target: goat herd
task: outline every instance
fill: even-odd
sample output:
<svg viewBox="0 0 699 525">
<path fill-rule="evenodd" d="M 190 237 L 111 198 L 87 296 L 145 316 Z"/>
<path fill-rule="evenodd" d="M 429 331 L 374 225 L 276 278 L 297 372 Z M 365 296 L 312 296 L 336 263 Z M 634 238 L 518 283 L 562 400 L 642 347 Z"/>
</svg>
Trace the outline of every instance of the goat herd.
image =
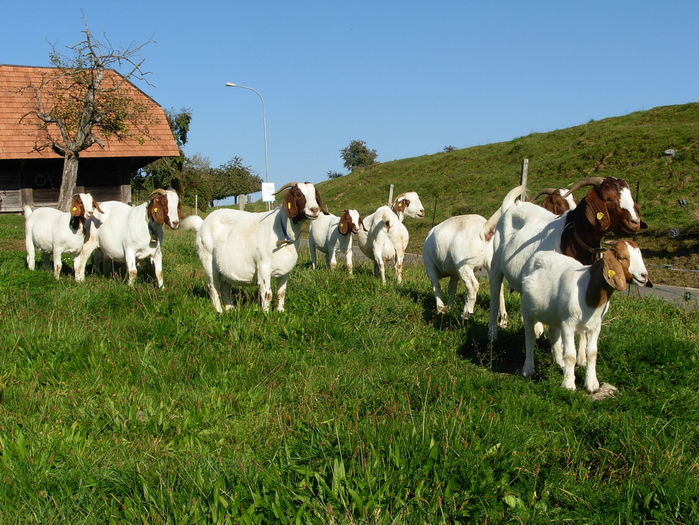
<svg viewBox="0 0 699 525">
<path fill-rule="evenodd" d="M 479 284 L 474 272 L 483 267 L 490 275 L 489 341 L 494 342 L 498 328 L 508 325 L 503 292 L 503 279 L 522 294 L 521 313 L 524 325 L 526 356 L 522 375 L 531 376 L 534 372 L 533 348 L 535 340 L 548 325 L 554 359 L 563 370 L 565 388 L 575 390 L 574 365 L 586 366 L 585 388 L 592 393 L 600 388 L 595 369 L 598 336 L 614 290 L 624 290 L 630 282 L 652 287 L 637 243 L 622 239 L 600 249 L 601 239 L 608 233 L 631 236 L 646 227 L 624 179 L 595 177 L 579 181 L 568 190 L 549 188 L 536 195 L 548 195 L 541 207 L 519 199 L 526 191 L 521 185 L 507 193 L 500 208 L 488 220 L 478 215 L 453 216 L 431 229 L 424 242 L 422 256 L 440 314 L 446 310 L 439 281 L 449 276 L 449 298 L 454 298 L 459 278 L 466 284 L 466 300 L 462 316 L 465 320 L 473 312 Z M 302 223 L 309 220 L 308 237 L 312 266 L 316 268 L 316 249 L 325 253 L 329 268 L 336 268 L 336 251 L 344 252 L 348 270 L 352 274 L 352 241 L 355 236 L 362 252 L 374 262 L 374 272 L 385 285 L 385 262 L 393 261 L 398 284 L 402 279 L 402 265 L 410 234 L 403 223 L 405 217 L 424 219 L 424 209 L 416 192 L 402 193 L 390 206 L 386 205 L 362 218 L 356 210 L 345 210 L 340 217 L 327 213 L 312 183 L 285 184 L 277 193 L 286 190 L 281 208 L 256 213 L 227 209 L 216 210 L 203 219 L 195 215 L 183 219 L 176 191 L 156 189 L 145 203 L 135 207 L 116 201 L 97 203 L 86 192 L 75 195 L 68 213 L 51 208 L 24 209 L 28 269 L 35 269 L 35 249 L 43 252 L 45 266 L 52 255 L 54 276 L 60 277 L 62 253 L 73 254 L 75 281 L 84 281 L 86 261 L 95 252 L 93 263 L 97 268 L 115 260 L 126 264 L 129 285 L 135 284 L 139 261 L 152 262 L 159 287 L 163 287 L 162 262 L 163 226 L 196 230 L 196 247 L 207 279 L 210 299 L 218 313 L 233 306 L 232 285 L 258 284 L 261 309 L 268 311 L 273 300 L 272 279 L 277 279 L 277 309 L 283 312 L 288 278 L 297 260 Z M 572 192 L 584 186 L 593 186 L 576 207 Z M 576 353 L 575 335 L 579 341 Z"/>
</svg>

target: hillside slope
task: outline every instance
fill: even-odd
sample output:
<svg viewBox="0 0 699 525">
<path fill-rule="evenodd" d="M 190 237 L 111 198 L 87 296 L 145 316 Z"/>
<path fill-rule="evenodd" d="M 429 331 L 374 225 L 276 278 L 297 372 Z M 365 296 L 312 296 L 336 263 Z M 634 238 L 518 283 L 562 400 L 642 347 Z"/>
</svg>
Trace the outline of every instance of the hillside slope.
<svg viewBox="0 0 699 525">
<path fill-rule="evenodd" d="M 528 186 L 533 194 L 543 187 L 561 187 L 587 176 L 612 176 L 625 178 L 638 198 L 642 214 L 649 227 L 641 239 L 646 257 L 656 263 L 699 269 L 699 103 L 659 107 L 546 133 L 535 133 L 509 141 L 387 162 L 318 184 L 319 191 L 332 213 L 354 207 L 366 215 L 385 202 L 390 184 L 395 186 L 394 195 L 404 191 L 418 191 L 426 211 L 426 219 L 422 221 L 408 220 L 406 224 L 411 234 L 409 251 L 419 253 L 425 236 L 432 226 L 452 215 L 476 213 L 487 217 L 496 210 L 506 192 L 519 183 L 522 159 L 529 158 Z M 677 229 L 680 238 L 668 239 L 669 229 Z M 582 189 L 575 193 L 579 200 L 588 190 Z M 674 157 L 664 153 L 667 149 L 675 150 Z"/>
</svg>

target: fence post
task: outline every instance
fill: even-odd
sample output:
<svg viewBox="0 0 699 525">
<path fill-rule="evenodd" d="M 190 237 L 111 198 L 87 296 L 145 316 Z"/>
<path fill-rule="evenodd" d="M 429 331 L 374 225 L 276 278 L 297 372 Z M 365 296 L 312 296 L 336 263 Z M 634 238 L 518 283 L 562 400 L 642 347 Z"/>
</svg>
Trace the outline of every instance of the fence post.
<svg viewBox="0 0 699 525">
<path fill-rule="evenodd" d="M 238 196 L 238 198 L 239 210 L 244 211 L 245 207 L 245 203 L 247 196 L 247 194 L 242 194 Z"/>
<path fill-rule="evenodd" d="M 527 184 L 528 170 L 528 160 L 526 157 L 522 162 L 522 167 L 521 171 L 520 184 L 526 188 Z M 520 198 L 522 201 L 526 201 L 526 195 L 522 194 Z"/>
<path fill-rule="evenodd" d="M 195 194 L 195 215 L 198 215 L 198 194 Z"/>
<path fill-rule="evenodd" d="M 390 205 L 393 201 L 394 184 L 390 184 L 389 188 L 388 205 Z"/>
</svg>

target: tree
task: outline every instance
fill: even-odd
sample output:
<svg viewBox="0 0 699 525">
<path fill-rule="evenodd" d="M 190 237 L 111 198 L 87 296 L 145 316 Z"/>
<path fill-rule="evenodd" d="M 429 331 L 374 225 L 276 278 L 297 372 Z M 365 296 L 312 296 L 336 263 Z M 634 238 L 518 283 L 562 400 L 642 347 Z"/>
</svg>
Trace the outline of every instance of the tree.
<svg viewBox="0 0 699 525">
<path fill-rule="evenodd" d="M 261 190 L 262 179 L 258 176 L 253 174 L 250 168 L 243 165 L 243 161 L 240 157 L 236 156 L 213 171 L 212 200 L 219 200 L 231 196 L 236 196 L 244 194 L 253 193 Z"/>
<path fill-rule="evenodd" d="M 146 105 L 136 101 L 125 91 L 131 79 L 144 80 L 147 73 L 142 70 L 143 60 L 138 58 L 138 53 L 148 42 L 118 50 L 95 39 L 87 27 L 82 31 L 85 39 L 68 48 L 72 53 L 71 57 L 62 55 L 54 49 L 50 54 L 50 61 L 56 68 L 55 73 L 44 77 L 39 85 L 25 86 L 34 92 L 35 108 L 23 116 L 34 115 L 38 120 L 44 140 L 36 145 L 37 149 L 51 148 L 63 156 L 64 161 L 58 208 L 64 211 L 68 209 L 76 185 L 80 152 L 95 144 L 104 147 L 103 139 L 118 138 L 133 138 L 139 141 L 149 137 L 148 126 L 151 122 Z M 109 70 L 116 66 L 127 68 L 126 73 L 120 75 Z"/>
<path fill-rule="evenodd" d="M 187 143 L 188 134 L 192 118 L 191 110 L 187 108 L 181 108 L 177 113 L 173 108 L 165 111 L 168 122 L 181 154 L 177 157 L 168 157 L 159 159 L 144 167 L 132 181 L 132 189 L 136 191 L 153 190 L 157 188 L 174 188 L 181 196 L 188 191 L 183 180 L 183 170 L 187 161 L 182 147 Z"/>
<path fill-rule="evenodd" d="M 343 176 L 343 174 L 333 170 L 329 170 L 327 173 L 327 175 L 328 179 L 332 179 L 339 178 Z"/>
<path fill-rule="evenodd" d="M 369 149 L 366 145 L 366 141 L 356 140 L 352 140 L 348 146 L 340 151 L 344 162 L 344 166 L 350 171 L 352 171 L 356 168 L 360 168 L 372 165 L 376 162 L 377 154 L 376 150 Z"/>
</svg>

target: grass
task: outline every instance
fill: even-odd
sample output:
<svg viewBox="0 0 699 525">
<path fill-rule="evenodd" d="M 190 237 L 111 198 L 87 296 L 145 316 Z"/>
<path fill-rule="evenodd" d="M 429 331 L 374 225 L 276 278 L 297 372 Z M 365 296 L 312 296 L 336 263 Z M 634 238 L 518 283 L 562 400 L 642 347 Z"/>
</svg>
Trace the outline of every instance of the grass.
<svg viewBox="0 0 699 525">
<path fill-rule="evenodd" d="M 418 191 L 428 217 L 423 221 L 408 220 L 411 235 L 409 252 L 420 253 L 423 240 L 432 226 L 453 215 L 476 213 L 487 218 L 498 208 L 508 190 L 519 184 L 522 159 L 529 158 L 528 187 L 533 195 L 545 187 L 564 187 L 587 176 L 611 176 L 623 178 L 629 183 L 649 228 L 638 237 L 647 261 L 660 266 L 671 263 L 682 269 L 699 270 L 699 164 L 699 103 L 660 107 L 545 133 L 535 133 L 509 141 L 382 163 L 318 184 L 319 192 L 334 214 L 346 208 L 356 208 L 364 216 L 386 201 L 390 183 L 395 185 L 394 195 L 407 191 Z M 653 268 L 656 281 L 681 286 L 699 287 L 699 273 L 677 272 Z M 675 228 L 681 237 L 670 239 L 667 232 Z M 575 196 L 580 200 L 589 189 L 580 189 Z M 663 154 L 669 147 L 677 151 L 673 157 Z M 681 199 L 687 202 L 683 207 L 678 203 Z"/>
<path fill-rule="evenodd" d="M 524 357 L 517 295 L 507 296 L 513 322 L 492 350 L 486 344 L 487 287 L 481 287 L 475 316 L 464 325 L 458 321 L 463 294 L 448 314 L 436 316 L 428 281 L 420 265 L 406 268 L 404 284 L 381 287 L 367 263 L 358 263 L 354 277 L 322 268 L 312 272 L 304 250 L 289 282 L 286 313 L 261 313 L 253 289 L 239 292 L 239 308 L 218 316 L 210 305 L 190 232 L 167 232 L 164 261 L 166 290 L 158 290 L 151 279 L 142 278 L 130 289 L 121 278 L 89 275 L 84 284 L 74 283 L 69 270 L 56 282 L 49 271 L 25 269 L 21 217 L 0 217 L 0 477 L 0 523 L 376 523 L 696 523 L 699 518 L 697 359 L 699 315 L 656 300 L 617 294 L 601 334 L 598 377 L 619 387 L 618 396 L 594 403 L 583 393 L 560 389 L 561 375 L 543 341 L 537 352 L 537 377 L 530 381 L 517 374 Z"/>
</svg>

